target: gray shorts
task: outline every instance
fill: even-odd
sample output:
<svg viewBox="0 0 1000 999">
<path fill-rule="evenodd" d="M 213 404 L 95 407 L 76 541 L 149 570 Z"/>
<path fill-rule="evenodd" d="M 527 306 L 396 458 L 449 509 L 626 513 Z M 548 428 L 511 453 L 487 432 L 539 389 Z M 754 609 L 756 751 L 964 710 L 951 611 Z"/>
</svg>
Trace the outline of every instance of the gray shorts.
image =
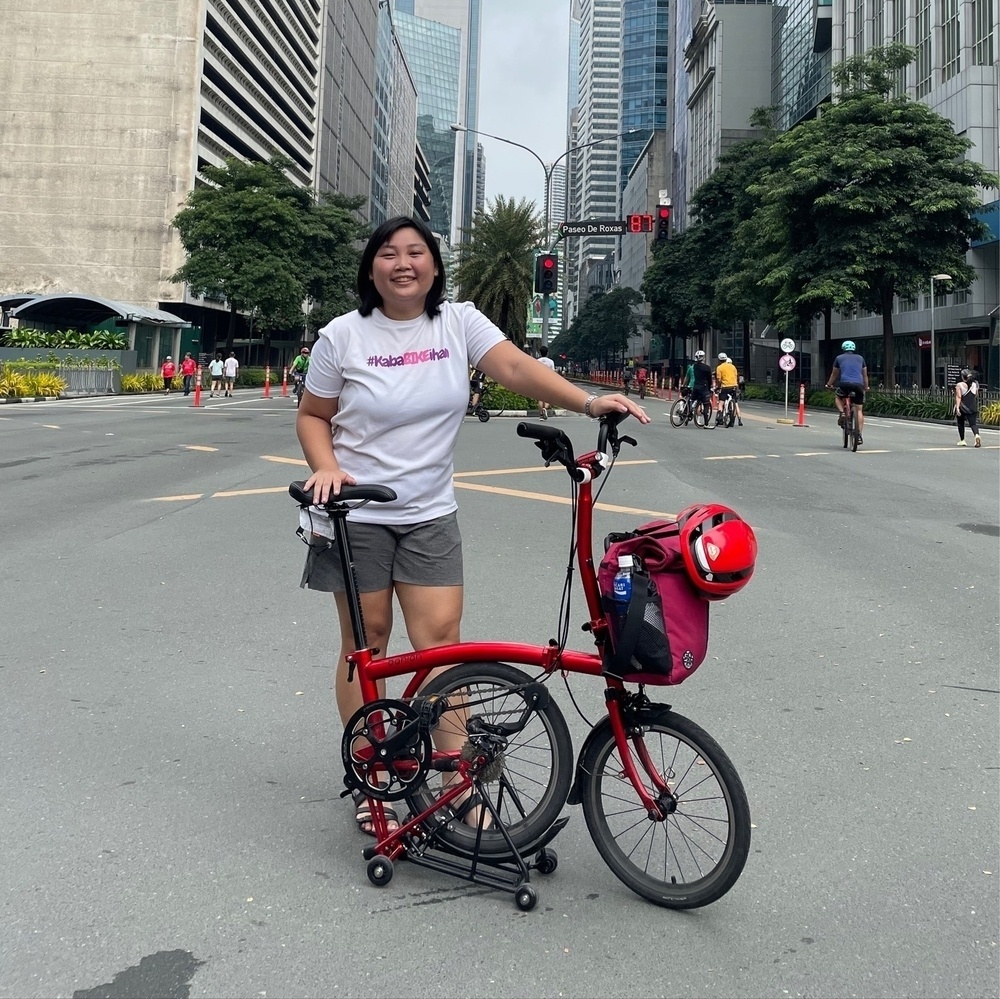
<svg viewBox="0 0 1000 999">
<path fill-rule="evenodd" d="M 463 584 L 462 544 L 456 512 L 415 525 L 386 525 L 348 522 L 348 532 L 360 592 L 374 592 L 387 589 L 395 582 L 427 586 L 459 586 Z M 334 541 L 326 548 L 326 539 L 313 535 L 300 586 L 325 592 L 345 592 L 339 554 Z"/>
</svg>

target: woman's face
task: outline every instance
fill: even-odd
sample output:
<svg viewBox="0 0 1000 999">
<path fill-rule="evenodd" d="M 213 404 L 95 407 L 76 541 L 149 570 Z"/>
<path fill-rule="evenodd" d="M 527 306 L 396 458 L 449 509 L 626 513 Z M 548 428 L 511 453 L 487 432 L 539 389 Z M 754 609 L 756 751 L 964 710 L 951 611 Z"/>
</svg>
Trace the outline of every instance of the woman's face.
<svg viewBox="0 0 1000 999">
<path fill-rule="evenodd" d="M 395 320 L 406 320 L 416 318 L 424 311 L 426 297 L 432 286 L 438 271 L 431 251 L 418 231 L 410 227 L 404 227 L 397 230 L 377 251 L 372 266 L 370 276 L 383 301 L 382 312 L 389 318 Z"/>
</svg>

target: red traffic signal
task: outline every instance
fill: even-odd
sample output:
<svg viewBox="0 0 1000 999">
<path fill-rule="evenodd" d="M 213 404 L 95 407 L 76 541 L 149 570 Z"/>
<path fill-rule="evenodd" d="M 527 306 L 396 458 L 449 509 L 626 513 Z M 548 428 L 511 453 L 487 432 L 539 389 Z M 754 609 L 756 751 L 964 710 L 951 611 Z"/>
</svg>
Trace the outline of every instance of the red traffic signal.
<svg viewBox="0 0 1000 999">
<path fill-rule="evenodd" d="M 669 238 L 670 232 L 671 206 L 667 205 L 658 205 L 656 212 L 656 231 L 655 236 L 657 241 L 663 241 Z"/>
<path fill-rule="evenodd" d="M 535 261 L 534 289 L 535 293 L 552 294 L 557 291 L 558 281 L 558 255 L 553 253 L 539 255 Z"/>
</svg>

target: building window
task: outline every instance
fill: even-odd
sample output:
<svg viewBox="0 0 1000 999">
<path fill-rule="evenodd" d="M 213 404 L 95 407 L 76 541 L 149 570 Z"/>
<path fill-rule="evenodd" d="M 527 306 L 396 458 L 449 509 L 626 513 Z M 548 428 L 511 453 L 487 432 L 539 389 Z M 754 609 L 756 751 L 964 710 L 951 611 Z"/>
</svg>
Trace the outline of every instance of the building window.
<svg viewBox="0 0 1000 999">
<path fill-rule="evenodd" d="M 941 0 L 942 42 L 943 57 L 942 62 L 942 80 L 946 81 L 956 75 L 960 69 L 960 36 L 959 7 L 958 0 Z"/>
<path fill-rule="evenodd" d="M 885 46 L 885 0 L 875 0 L 872 22 L 872 46 L 877 47 Z"/>
<path fill-rule="evenodd" d="M 916 60 L 916 98 L 924 97 L 931 89 L 932 83 L 933 69 L 931 59 L 931 0 L 917 0 L 916 25 L 916 35 L 915 46 L 917 51 Z"/>
<path fill-rule="evenodd" d="M 994 60 L 994 26 L 992 18 L 992 0 L 972 0 L 972 13 L 975 39 L 974 44 L 974 58 L 976 65 L 991 65 Z"/>
<path fill-rule="evenodd" d="M 892 42 L 897 43 L 906 43 L 907 0 L 892 0 Z M 906 69 L 904 68 L 896 71 L 896 93 L 898 97 L 904 95 L 906 90 Z"/>
<path fill-rule="evenodd" d="M 864 0 L 854 0 L 854 24 L 853 47 L 853 55 L 860 55 L 864 50 L 864 25 L 865 9 Z"/>
</svg>

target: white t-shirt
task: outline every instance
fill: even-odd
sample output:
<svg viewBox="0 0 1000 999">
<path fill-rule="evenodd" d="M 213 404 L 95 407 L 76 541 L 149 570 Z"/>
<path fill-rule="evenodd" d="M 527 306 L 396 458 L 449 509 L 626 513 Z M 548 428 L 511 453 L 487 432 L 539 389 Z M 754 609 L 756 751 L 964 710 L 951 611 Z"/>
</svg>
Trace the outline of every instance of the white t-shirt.
<svg viewBox="0 0 1000 999">
<path fill-rule="evenodd" d="M 506 339 L 503 333 L 470 303 L 442 303 L 440 314 L 432 320 L 425 314 L 411 321 L 392 321 L 377 309 L 367 318 L 355 312 L 336 318 L 320 331 L 305 380 L 309 392 L 321 398 L 339 398 L 339 409 L 332 421 L 334 449 L 339 466 L 360 484 L 382 484 L 395 489 L 398 499 L 390 503 L 371 503 L 350 514 L 353 520 L 366 523 L 417 524 L 446 515 L 457 509 L 452 482 L 454 449 L 468 404 L 469 372 L 491 348 Z M 314 516 L 303 521 L 313 532 L 322 533 Z"/>
<path fill-rule="evenodd" d="M 224 362 L 220 359 L 215 359 L 210 362 L 209 367 L 211 375 L 215 378 L 221 377 L 224 369 Z"/>
<path fill-rule="evenodd" d="M 540 363 L 553 370 L 556 368 L 552 359 L 546 356 L 546 357 L 537 358 Z"/>
<path fill-rule="evenodd" d="M 224 365 L 224 373 L 227 378 L 236 378 L 239 365 L 237 359 L 234 357 L 225 358 Z"/>
</svg>

